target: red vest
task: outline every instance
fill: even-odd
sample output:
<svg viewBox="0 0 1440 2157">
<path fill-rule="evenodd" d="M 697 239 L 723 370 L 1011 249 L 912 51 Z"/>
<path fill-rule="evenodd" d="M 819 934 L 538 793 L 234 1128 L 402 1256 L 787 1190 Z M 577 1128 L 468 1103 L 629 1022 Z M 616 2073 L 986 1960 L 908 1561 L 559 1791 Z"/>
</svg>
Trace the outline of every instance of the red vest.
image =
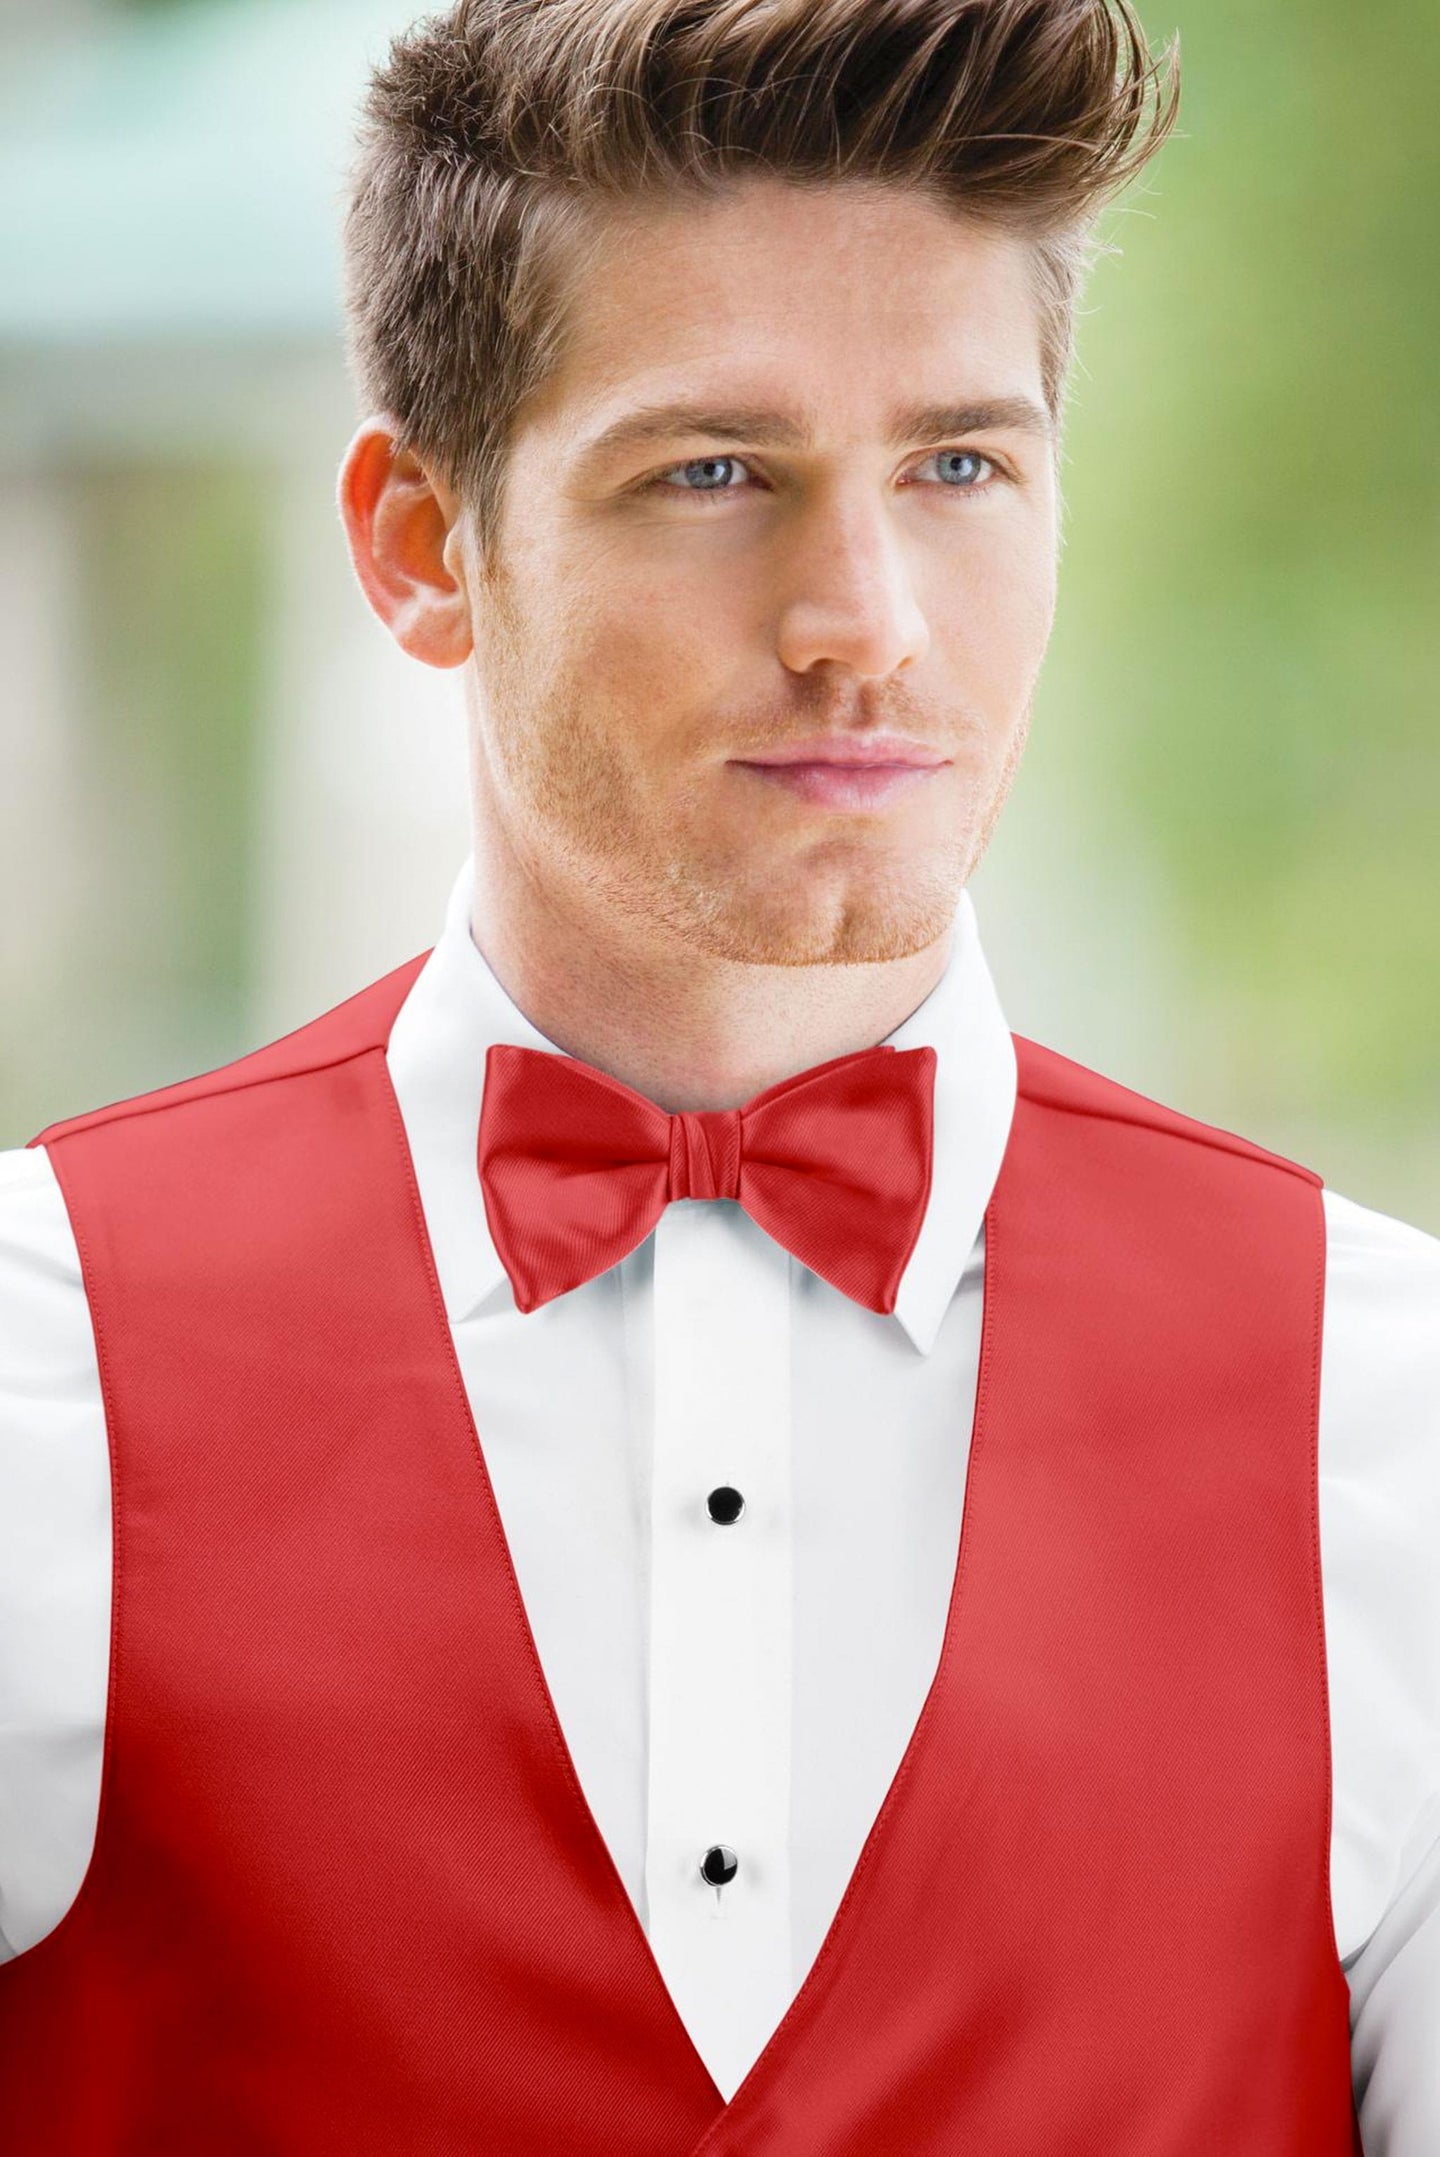
<svg viewBox="0 0 1440 2157">
<path fill-rule="evenodd" d="M 755 2066 L 727 2105 L 684 2030 L 576 1777 L 534 1647 L 448 1329 L 383 1044 L 423 954 L 299 1031 L 220 1070 L 43 1131 L 76 1234 L 98 1349 L 114 1474 L 115 1592 L 108 1726 L 96 1851 L 76 1902 L 52 1934 L 0 1970 L 0 2149 L 41 2157 L 988 2157 L 1355 2157 L 1346 1988 L 1329 1904 L 1329 1741 L 1317 1521 L 1317 1394 L 1325 1243 L 1319 1179 L 1239 1139 L 1188 1120 L 1022 1038 L 1015 1122 L 987 1216 L 983 1346 L 961 1539 L 942 1655 L 922 1712 L 816 1961 Z"/>
</svg>

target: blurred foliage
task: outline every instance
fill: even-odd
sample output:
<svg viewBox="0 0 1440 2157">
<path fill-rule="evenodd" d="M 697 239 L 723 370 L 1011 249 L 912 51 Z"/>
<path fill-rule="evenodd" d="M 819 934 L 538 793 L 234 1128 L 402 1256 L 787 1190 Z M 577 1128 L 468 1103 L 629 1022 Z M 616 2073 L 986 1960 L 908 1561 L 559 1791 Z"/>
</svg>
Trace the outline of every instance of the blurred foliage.
<svg viewBox="0 0 1440 2157">
<path fill-rule="evenodd" d="M 66 985 L 73 1017 L 93 1039 L 104 1039 L 113 1098 L 154 1081 L 153 1071 L 204 1069 L 238 1052 L 253 987 L 252 877 L 257 867 L 255 804 L 260 738 L 262 619 L 270 534 L 262 475 L 251 470 L 177 460 L 167 466 L 105 467 L 86 474 L 73 617 L 86 674 L 80 703 L 87 735 L 80 747 L 92 906 L 80 964 L 87 978 Z M 123 905 L 106 905 L 108 893 L 123 894 Z"/>
<path fill-rule="evenodd" d="M 1437 594 L 1440 590 L 1440 426 L 1437 421 L 1440 9 L 1403 0 L 1309 0 L 1303 9 L 1236 0 L 1190 0 L 1181 8 L 1183 127 L 1108 227 L 1123 256 L 1102 261 L 1089 293 L 1068 443 L 1072 530 L 1057 648 L 1091 685 L 1083 730 L 1062 753 L 1104 767 L 1112 845 L 1143 845 L 1158 864 L 1214 1035 L 1214 1079 L 1262 1117 L 1300 1090 L 1335 1114 L 1412 1126 L 1440 1109 L 1440 735 L 1437 725 Z M 1146 26 L 1157 43 L 1172 26 L 1149 11 Z"/>
</svg>

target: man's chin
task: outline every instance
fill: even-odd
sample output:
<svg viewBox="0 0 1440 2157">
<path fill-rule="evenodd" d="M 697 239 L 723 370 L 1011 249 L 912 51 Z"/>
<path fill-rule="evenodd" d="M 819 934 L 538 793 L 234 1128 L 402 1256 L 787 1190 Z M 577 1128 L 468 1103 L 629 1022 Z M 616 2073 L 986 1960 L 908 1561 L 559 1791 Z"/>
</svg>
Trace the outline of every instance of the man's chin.
<svg viewBox="0 0 1440 2157">
<path fill-rule="evenodd" d="M 796 967 L 893 963 L 912 956 L 934 944 L 951 927 L 959 900 L 959 885 L 918 895 L 852 896 L 823 908 L 787 908 L 770 901 L 748 905 L 734 905 L 709 913 L 696 923 L 692 940 L 711 956 L 752 965 Z"/>
</svg>

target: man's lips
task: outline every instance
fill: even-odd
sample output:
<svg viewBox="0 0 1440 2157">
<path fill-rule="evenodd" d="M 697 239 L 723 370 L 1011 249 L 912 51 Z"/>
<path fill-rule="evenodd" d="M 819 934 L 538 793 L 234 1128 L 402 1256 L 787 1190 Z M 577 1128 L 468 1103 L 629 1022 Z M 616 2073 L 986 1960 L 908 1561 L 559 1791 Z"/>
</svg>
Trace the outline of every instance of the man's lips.
<svg viewBox="0 0 1440 2157">
<path fill-rule="evenodd" d="M 895 797 L 930 782 L 946 766 L 891 764 L 853 765 L 827 761 L 804 763 L 737 763 L 735 768 L 752 773 L 761 783 L 782 788 L 808 803 L 833 809 L 876 809 L 888 805 Z"/>
</svg>

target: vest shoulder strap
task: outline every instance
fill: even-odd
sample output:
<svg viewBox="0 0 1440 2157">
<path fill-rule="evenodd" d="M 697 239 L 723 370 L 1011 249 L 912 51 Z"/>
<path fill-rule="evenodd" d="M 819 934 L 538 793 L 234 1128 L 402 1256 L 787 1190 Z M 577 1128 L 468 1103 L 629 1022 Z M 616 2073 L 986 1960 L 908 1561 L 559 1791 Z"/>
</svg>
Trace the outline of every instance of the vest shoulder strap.
<svg viewBox="0 0 1440 2157">
<path fill-rule="evenodd" d="M 1324 1179 L 1313 1170 L 1231 1132 L 1183 1114 L 1019 1034 L 1014 1034 L 1020 1096 L 1037 1107 L 1139 1127 L 1184 1144 L 1199 1145 L 1295 1176 L 1320 1188 Z"/>
<path fill-rule="evenodd" d="M 100 1125 L 179 1106 L 195 1100 L 321 1069 L 383 1046 L 406 995 L 431 952 L 426 949 L 327 1011 L 286 1034 L 215 1069 L 53 1122 L 27 1141 L 28 1146 L 42 1145 Z M 1034 1106 L 1141 1127 L 1179 1142 L 1201 1145 L 1294 1175 L 1317 1186 L 1323 1181 L 1314 1171 L 1242 1137 L 1174 1110 L 1022 1035 L 1014 1034 L 1020 1095 Z"/>
</svg>

